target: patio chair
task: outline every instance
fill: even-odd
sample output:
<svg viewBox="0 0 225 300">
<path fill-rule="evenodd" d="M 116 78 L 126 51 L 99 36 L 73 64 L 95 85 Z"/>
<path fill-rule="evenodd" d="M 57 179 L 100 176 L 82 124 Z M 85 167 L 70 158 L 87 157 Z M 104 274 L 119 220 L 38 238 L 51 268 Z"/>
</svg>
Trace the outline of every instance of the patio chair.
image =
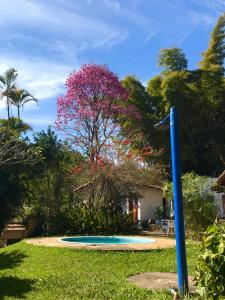
<svg viewBox="0 0 225 300">
<path fill-rule="evenodd" d="M 161 220 L 160 219 L 156 219 L 155 222 L 156 227 L 160 230 L 161 228 Z"/>
<path fill-rule="evenodd" d="M 163 219 L 162 221 L 161 219 L 161 228 L 162 232 L 165 231 L 167 235 L 171 232 L 174 232 L 174 221 L 172 220 Z"/>
<path fill-rule="evenodd" d="M 162 219 L 161 222 L 161 231 L 164 232 L 165 231 L 168 236 L 168 220 L 166 219 Z"/>
<path fill-rule="evenodd" d="M 174 220 L 168 220 L 169 233 L 170 232 L 176 233 L 175 232 L 175 225 Z"/>
</svg>

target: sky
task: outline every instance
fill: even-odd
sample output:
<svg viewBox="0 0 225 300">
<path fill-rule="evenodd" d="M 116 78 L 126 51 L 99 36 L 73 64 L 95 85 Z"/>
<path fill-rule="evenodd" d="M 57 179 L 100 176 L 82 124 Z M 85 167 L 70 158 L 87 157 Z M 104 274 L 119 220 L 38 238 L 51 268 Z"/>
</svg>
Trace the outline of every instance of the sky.
<svg viewBox="0 0 225 300">
<path fill-rule="evenodd" d="M 157 65 L 157 56 L 161 48 L 176 47 L 182 48 L 189 62 L 189 69 L 195 69 L 201 58 L 201 54 L 207 47 L 210 35 L 217 19 L 225 10 L 225 0 L 6 0 L 0 0 L 1 5 L 0 14 L 0 74 L 4 73 L 9 67 L 14 67 L 19 73 L 17 83 L 18 87 L 26 89 L 39 99 L 39 104 L 28 103 L 21 113 L 22 119 L 32 125 L 34 131 L 46 130 L 49 125 L 54 125 L 56 117 L 56 104 L 57 96 L 65 93 L 65 82 L 71 72 L 78 69 L 83 63 L 107 64 L 111 70 L 117 74 L 121 79 L 129 74 L 134 75 L 146 85 L 149 79 L 161 71 Z M 0 117 L 6 117 L 6 110 L 4 101 L 0 101 Z"/>
</svg>

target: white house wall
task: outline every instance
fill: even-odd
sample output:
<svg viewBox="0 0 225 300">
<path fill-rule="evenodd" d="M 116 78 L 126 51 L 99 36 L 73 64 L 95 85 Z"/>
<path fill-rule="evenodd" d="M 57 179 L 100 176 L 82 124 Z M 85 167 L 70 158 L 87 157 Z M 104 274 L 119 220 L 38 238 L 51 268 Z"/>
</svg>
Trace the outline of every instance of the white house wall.
<svg viewBox="0 0 225 300">
<path fill-rule="evenodd" d="M 215 192 L 212 191 L 211 188 L 215 182 L 216 180 L 216 178 L 210 178 L 209 177 L 208 182 L 205 186 L 201 187 L 200 186 L 200 190 L 202 190 L 202 192 L 206 192 L 211 193 L 212 197 L 213 196 L 216 206 L 217 204 L 219 216 L 223 218 L 225 217 L 225 215 L 223 207 L 222 197 L 223 193 L 219 193 Z"/>
<path fill-rule="evenodd" d="M 142 191 L 142 195 L 138 200 L 138 208 L 139 206 L 138 213 L 138 219 L 143 221 L 144 220 L 148 220 L 154 217 L 157 207 L 162 206 L 162 202 L 163 194 L 162 190 L 156 189 L 150 188 L 152 189 L 149 189 Z"/>
</svg>

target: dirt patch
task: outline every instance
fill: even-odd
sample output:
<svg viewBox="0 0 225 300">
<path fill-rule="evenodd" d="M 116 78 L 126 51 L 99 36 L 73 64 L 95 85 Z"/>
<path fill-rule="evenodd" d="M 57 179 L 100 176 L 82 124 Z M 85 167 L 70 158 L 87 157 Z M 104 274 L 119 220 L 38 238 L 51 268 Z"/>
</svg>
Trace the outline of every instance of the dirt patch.
<svg viewBox="0 0 225 300">
<path fill-rule="evenodd" d="M 141 288 L 145 288 L 153 290 L 162 290 L 171 288 L 175 288 L 176 289 L 178 287 L 177 282 L 177 273 L 159 272 L 150 272 L 148 273 L 143 273 L 132 276 L 128 278 L 128 281 L 133 284 Z M 194 289 L 194 285 L 193 278 L 192 276 L 188 276 L 189 285 L 189 289 L 192 290 Z"/>
</svg>

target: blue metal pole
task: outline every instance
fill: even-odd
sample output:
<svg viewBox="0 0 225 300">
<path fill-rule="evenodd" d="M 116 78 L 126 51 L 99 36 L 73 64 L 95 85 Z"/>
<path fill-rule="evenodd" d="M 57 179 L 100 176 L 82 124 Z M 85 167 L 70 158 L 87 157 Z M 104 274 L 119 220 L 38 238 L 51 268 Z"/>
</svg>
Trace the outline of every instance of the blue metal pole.
<svg viewBox="0 0 225 300">
<path fill-rule="evenodd" d="M 184 219 L 183 211 L 182 194 L 181 174 L 180 165 L 179 139 L 178 123 L 176 107 L 172 107 L 170 110 L 170 132 L 171 148 L 172 168 L 173 184 L 174 206 L 175 223 L 176 245 L 177 266 L 178 274 L 178 286 L 181 293 L 184 294 L 188 292 L 188 281 L 187 268 L 186 253 L 185 242 Z"/>
</svg>

